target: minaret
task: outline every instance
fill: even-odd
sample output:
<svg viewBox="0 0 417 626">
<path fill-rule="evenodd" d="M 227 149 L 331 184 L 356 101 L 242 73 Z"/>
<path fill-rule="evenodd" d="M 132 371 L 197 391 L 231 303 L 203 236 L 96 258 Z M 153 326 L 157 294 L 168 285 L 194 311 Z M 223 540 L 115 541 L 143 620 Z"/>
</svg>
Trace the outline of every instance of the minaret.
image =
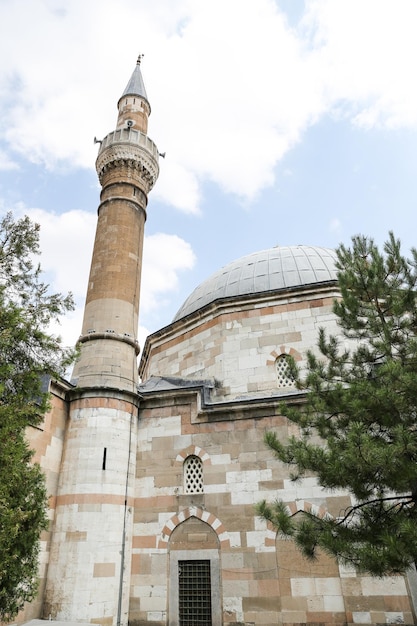
<svg viewBox="0 0 417 626">
<path fill-rule="evenodd" d="M 137 341 L 138 316 L 144 225 L 146 218 L 147 195 L 155 183 L 159 173 L 157 148 L 147 135 L 148 117 L 151 112 L 141 73 L 139 57 L 135 70 L 118 103 L 118 118 L 116 130 L 108 134 L 101 143 L 96 164 L 96 168 L 102 188 L 95 242 L 91 266 L 81 339 L 81 356 L 73 372 L 78 387 L 101 387 L 123 389 L 135 392 L 137 381 L 136 359 L 139 349 Z"/>
<path fill-rule="evenodd" d="M 118 103 L 117 127 L 101 141 L 96 164 L 97 173 L 102 187 L 80 345 L 80 357 L 74 369 L 74 388 L 71 393 L 68 427 L 57 498 L 44 607 L 44 617 L 66 621 L 81 621 L 99 623 L 105 626 L 127 626 L 128 614 L 131 542 L 132 538 L 134 483 L 136 459 L 138 405 L 137 382 L 137 330 L 144 227 L 146 216 L 147 196 L 159 174 L 157 147 L 146 135 L 150 108 L 141 73 L 139 57 L 135 70 Z"/>
</svg>

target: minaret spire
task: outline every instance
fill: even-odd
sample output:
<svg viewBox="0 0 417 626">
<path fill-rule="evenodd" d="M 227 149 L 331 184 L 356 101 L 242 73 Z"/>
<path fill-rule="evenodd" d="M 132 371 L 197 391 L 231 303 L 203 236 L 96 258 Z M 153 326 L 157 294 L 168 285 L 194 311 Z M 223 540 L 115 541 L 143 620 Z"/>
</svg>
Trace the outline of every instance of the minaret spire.
<svg viewBox="0 0 417 626">
<path fill-rule="evenodd" d="M 61 467 L 44 609 L 44 615 L 58 620 L 100 623 L 109 626 L 127 626 L 130 576 L 130 560 L 124 557 L 131 549 L 133 522 L 134 479 L 136 467 L 137 429 L 139 400 L 137 390 L 138 319 L 142 253 L 148 193 L 156 182 L 159 172 L 157 148 L 147 134 L 150 109 L 138 60 L 130 80 L 118 103 L 118 115 L 116 129 L 108 134 L 100 144 L 95 168 L 102 188 L 80 343 L 80 356 L 74 368 L 74 387 L 70 396 L 65 449 Z"/>
<path fill-rule="evenodd" d="M 125 106 L 122 108 L 124 112 L 126 106 L 131 111 L 137 103 L 135 99 L 137 97 L 146 102 L 148 109 L 146 117 L 146 124 L 151 111 L 149 101 L 147 97 L 146 91 L 140 67 L 142 58 L 145 55 L 141 54 L 138 57 L 136 66 L 127 85 L 126 86 L 118 103 L 119 111 L 123 102 L 128 96 L 133 97 L 133 101 L 124 102 Z M 143 132 L 147 132 L 146 128 Z"/>
</svg>

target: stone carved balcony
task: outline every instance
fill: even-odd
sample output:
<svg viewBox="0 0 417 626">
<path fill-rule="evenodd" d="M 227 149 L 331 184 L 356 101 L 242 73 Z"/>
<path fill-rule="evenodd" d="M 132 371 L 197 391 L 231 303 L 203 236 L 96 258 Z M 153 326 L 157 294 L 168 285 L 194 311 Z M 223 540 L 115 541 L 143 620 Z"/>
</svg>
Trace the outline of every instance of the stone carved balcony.
<svg viewBox="0 0 417 626">
<path fill-rule="evenodd" d="M 111 132 L 100 142 L 100 146 L 96 162 L 96 168 L 100 181 L 104 172 L 110 167 L 114 167 L 119 163 L 124 161 L 134 163 L 142 169 L 148 192 L 154 186 L 159 174 L 159 155 L 157 147 L 153 141 L 145 134 L 131 128 L 122 128 Z"/>
</svg>

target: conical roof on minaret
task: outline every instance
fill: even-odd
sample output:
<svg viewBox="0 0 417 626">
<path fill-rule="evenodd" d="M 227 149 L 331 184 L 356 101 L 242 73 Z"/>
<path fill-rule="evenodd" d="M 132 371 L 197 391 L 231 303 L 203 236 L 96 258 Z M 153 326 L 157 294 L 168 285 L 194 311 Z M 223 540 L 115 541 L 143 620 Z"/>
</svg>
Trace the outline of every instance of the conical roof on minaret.
<svg viewBox="0 0 417 626">
<path fill-rule="evenodd" d="M 128 83 L 120 99 L 129 95 L 132 96 L 139 96 L 147 101 L 150 106 L 140 68 L 141 60 L 144 55 L 139 55 L 136 66 Z"/>
</svg>

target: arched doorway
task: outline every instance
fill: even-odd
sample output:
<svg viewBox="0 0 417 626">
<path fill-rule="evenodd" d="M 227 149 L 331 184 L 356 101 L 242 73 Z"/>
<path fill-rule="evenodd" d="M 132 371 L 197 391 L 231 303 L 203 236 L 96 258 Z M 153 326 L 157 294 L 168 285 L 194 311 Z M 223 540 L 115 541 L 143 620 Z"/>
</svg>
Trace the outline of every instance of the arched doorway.
<svg viewBox="0 0 417 626">
<path fill-rule="evenodd" d="M 217 535 L 210 525 L 196 517 L 190 517 L 175 528 L 170 537 L 168 546 L 169 552 L 169 626 L 221 626 L 222 622 L 219 540 Z"/>
</svg>

